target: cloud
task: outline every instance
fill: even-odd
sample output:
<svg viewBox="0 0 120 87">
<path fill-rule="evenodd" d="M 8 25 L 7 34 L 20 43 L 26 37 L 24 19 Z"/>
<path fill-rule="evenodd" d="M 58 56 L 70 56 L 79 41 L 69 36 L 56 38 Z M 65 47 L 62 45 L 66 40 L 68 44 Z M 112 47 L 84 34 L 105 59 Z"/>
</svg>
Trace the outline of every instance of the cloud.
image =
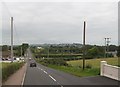
<svg viewBox="0 0 120 87">
<path fill-rule="evenodd" d="M 86 36 L 86 42 L 90 44 L 98 44 L 103 45 L 104 43 L 104 37 L 111 37 L 111 40 L 114 41 L 110 43 L 115 44 L 117 44 L 118 40 L 117 35 L 118 30 L 117 25 L 118 14 L 117 11 L 117 2 L 91 2 L 37 2 L 32 3 L 28 2 L 21 3 L 23 2 L 18 3 L 16 2 L 9 2 L 11 3 L 6 3 L 7 7 L 8 7 L 9 11 L 14 18 L 14 22 L 16 27 L 16 32 L 17 32 L 20 39 L 20 43 L 24 42 L 35 43 L 72 43 L 77 42 L 82 43 L 83 22 L 85 19 L 87 23 Z M 4 24 L 3 29 L 6 29 L 3 33 L 10 31 L 6 28 L 5 27 L 7 26 L 9 29 L 9 22 L 5 23 L 4 21 Z M 3 18 L 8 21 L 10 16 L 8 15 L 4 15 Z M 16 43 L 19 44 L 19 43 L 16 38 L 15 44 Z M 5 33 L 4 37 L 8 37 L 7 33 L 6 35 Z M 8 12 L 4 12 L 3 14 L 7 13 Z"/>
</svg>

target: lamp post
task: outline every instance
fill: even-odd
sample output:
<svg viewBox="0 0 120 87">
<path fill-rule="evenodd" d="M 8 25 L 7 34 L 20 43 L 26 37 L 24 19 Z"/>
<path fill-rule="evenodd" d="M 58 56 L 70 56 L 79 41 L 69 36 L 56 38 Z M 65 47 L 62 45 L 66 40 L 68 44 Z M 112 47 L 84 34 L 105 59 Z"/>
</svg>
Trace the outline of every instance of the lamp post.
<svg viewBox="0 0 120 87">
<path fill-rule="evenodd" d="M 105 57 L 108 57 L 109 47 L 110 39 L 112 38 L 105 38 Z"/>
<path fill-rule="evenodd" d="M 12 63 L 14 59 L 13 58 L 13 17 L 11 17 L 11 61 Z"/>
</svg>

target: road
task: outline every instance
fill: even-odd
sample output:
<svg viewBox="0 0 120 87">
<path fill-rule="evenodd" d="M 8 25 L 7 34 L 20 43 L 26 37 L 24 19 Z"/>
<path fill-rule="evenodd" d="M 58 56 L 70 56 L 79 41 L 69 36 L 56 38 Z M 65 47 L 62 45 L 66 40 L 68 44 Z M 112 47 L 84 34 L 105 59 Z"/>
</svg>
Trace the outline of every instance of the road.
<svg viewBox="0 0 120 87">
<path fill-rule="evenodd" d="M 82 78 L 75 76 L 74 76 L 70 74 L 60 71 L 49 68 L 37 63 L 37 67 L 29 67 L 30 63 L 31 62 L 27 61 L 27 69 L 25 78 L 24 82 L 24 86 L 31 85 L 39 85 L 39 87 L 40 87 L 41 84 L 41 87 L 42 87 L 46 85 L 48 87 L 48 86 L 52 87 L 56 86 L 61 87 L 69 86 L 67 87 L 73 87 L 77 86 L 80 87 L 80 85 L 101 85 L 105 85 L 105 86 L 106 87 L 106 85 L 109 85 L 108 87 L 116 87 L 112 85 L 118 85 L 118 82 L 114 80 L 104 77 L 99 76 L 93 77 L 80 77 Z M 29 58 L 33 58 L 31 53 L 29 49 L 28 51 L 28 56 Z M 90 86 L 92 87 L 94 86 Z M 104 86 L 102 86 L 100 86 L 102 87 Z"/>
</svg>

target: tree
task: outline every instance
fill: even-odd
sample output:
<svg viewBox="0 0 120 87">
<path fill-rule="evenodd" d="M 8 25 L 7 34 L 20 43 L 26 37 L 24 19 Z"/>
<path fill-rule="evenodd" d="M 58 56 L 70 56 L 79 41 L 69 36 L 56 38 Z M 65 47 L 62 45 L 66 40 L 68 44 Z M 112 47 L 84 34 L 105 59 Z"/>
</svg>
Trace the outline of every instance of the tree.
<svg viewBox="0 0 120 87">
<path fill-rule="evenodd" d="M 117 56 L 120 57 L 120 46 L 119 44 L 117 51 Z"/>
<path fill-rule="evenodd" d="M 9 50 L 9 46 L 5 45 L 2 46 L 2 51 L 8 51 Z"/>
<path fill-rule="evenodd" d="M 101 55 L 105 53 L 102 53 L 102 51 L 100 51 L 100 48 L 96 46 L 93 47 L 87 51 L 86 56 L 88 58 L 95 58 L 103 56 Z"/>
<path fill-rule="evenodd" d="M 116 51 L 117 50 L 117 46 L 115 45 L 110 45 L 109 47 L 109 51 Z"/>
<path fill-rule="evenodd" d="M 23 43 L 22 46 L 22 55 L 24 55 L 29 46 L 29 44 L 25 43 Z"/>
</svg>

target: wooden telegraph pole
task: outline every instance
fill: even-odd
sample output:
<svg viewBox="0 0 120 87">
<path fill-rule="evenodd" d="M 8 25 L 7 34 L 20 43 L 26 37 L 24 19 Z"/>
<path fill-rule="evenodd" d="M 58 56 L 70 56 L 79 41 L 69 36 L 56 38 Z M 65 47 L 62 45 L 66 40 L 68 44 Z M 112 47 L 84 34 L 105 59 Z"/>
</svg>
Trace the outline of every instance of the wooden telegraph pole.
<svg viewBox="0 0 120 87">
<path fill-rule="evenodd" d="M 86 35 L 85 31 L 86 27 L 86 22 L 84 20 L 84 25 L 83 38 L 83 71 L 85 68 L 85 33 Z"/>
</svg>

